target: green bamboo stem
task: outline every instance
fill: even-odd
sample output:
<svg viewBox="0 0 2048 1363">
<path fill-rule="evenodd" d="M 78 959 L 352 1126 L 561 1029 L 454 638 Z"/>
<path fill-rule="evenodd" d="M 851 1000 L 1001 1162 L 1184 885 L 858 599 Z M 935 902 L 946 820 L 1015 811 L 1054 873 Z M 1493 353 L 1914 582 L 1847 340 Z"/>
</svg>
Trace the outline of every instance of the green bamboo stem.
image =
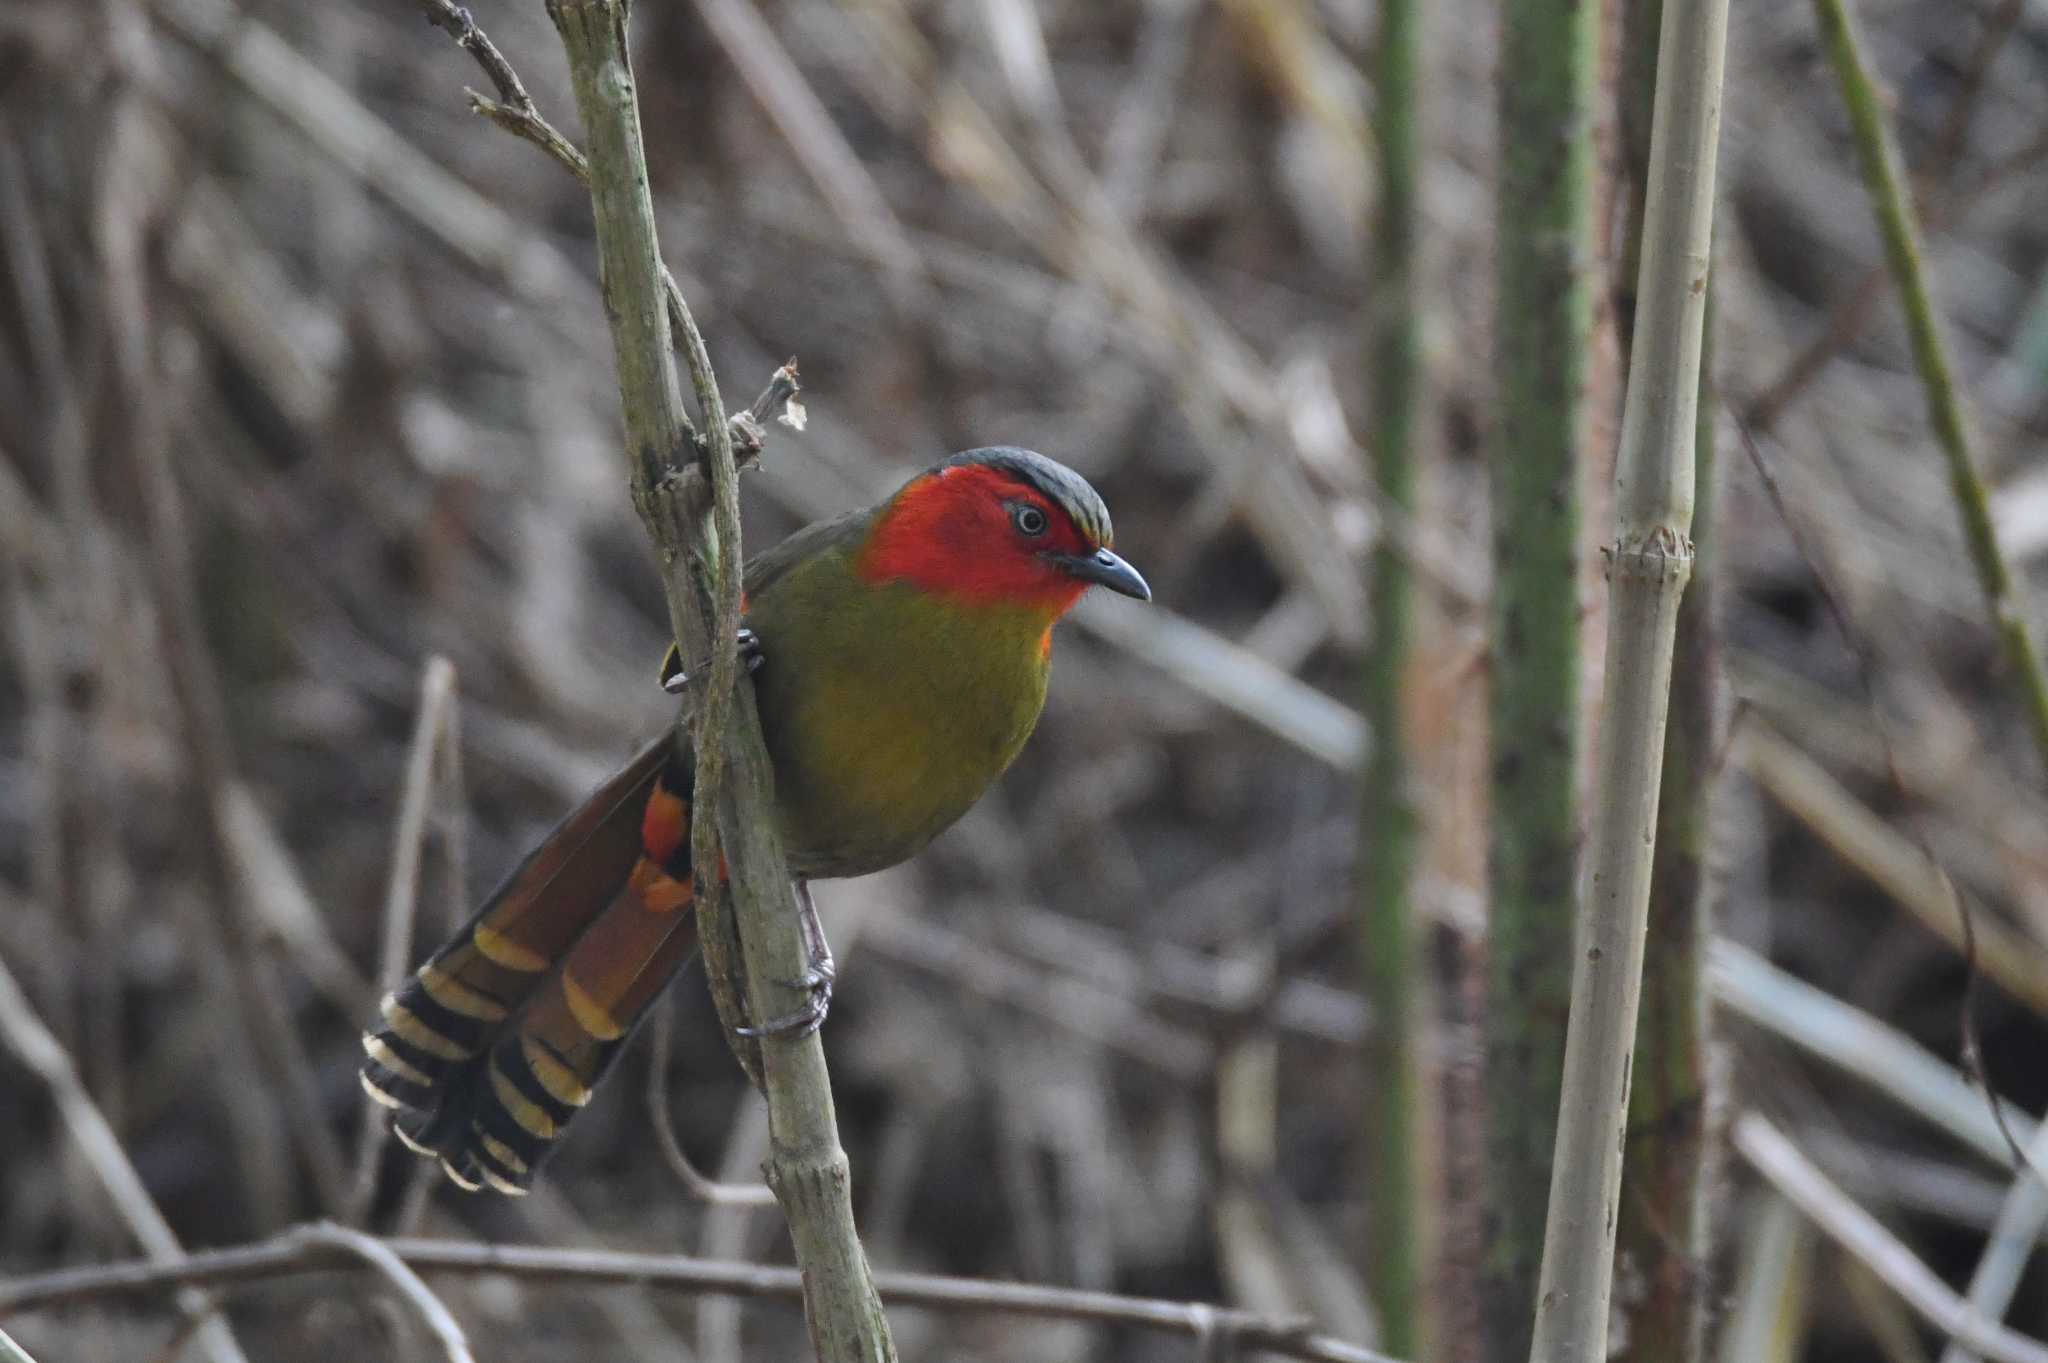
<svg viewBox="0 0 2048 1363">
<path fill-rule="evenodd" d="M 671 624 L 687 658 L 711 658 L 708 695 L 695 732 L 699 762 L 696 806 L 716 810 L 751 1007 L 756 1022 L 789 1012 L 804 1001 L 797 982 L 808 967 L 772 810 L 773 776 L 761 738 L 751 685 L 733 688 L 736 668 L 732 628 L 740 588 L 734 465 L 730 432 L 700 339 L 685 307 L 679 317 L 705 424 L 710 488 L 686 473 L 695 449 L 675 362 L 622 0 L 550 0 L 548 9 L 564 44 L 585 135 L 603 294 L 618 366 L 632 495 L 663 566 Z M 853 1220 L 847 1159 L 839 1143 L 829 1078 L 819 1037 L 771 1036 L 761 1042 L 761 1066 L 772 1140 L 766 1172 L 790 1224 L 813 1346 L 821 1363 L 893 1363 L 894 1349 Z"/>
<path fill-rule="evenodd" d="M 2048 770 L 2048 681 L 2012 573 L 1998 541 L 1987 488 L 1979 466 L 1972 423 L 1952 368 L 1924 269 L 1918 226 L 1877 92 L 1863 58 L 1845 0 L 1813 0 L 1821 39 L 1840 85 L 1865 182 L 1906 319 L 1908 335 L 1935 438 L 1945 456 L 1972 563 L 2009 667 L 2019 682 L 2034 742 L 2044 768 Z"/>
<path fill-rule="evenodd" d="M 1382 1322 L 1381 1347 L 1400 1358 L 1423 1358 L 1432 1355 L 1434 1231 L 1433 1090 L 1427 1079 L 1424 1036 L 1429 1012 L 1423 929 L 1413 890 L 1420 830 L 1402 705 L 1414 631 L 1414 583 L 1407 557 L 1393 535 L 1381 533 L 1372 556 L 1369 596 L 1371 643 L 1363 669 L 1362 708 L 1372 741 L 1362 785 L 1359 887 L 1361 979 L 1378 1019 L 1365 1060 L 1363 1125 L 1367 1191 L 1366 1264 L 1368 1286 Z M 1386 0 L 1382 7 L 1377 68 L 1377 127 L 1381 184 L 1369 317 L 1373 473 L 1387 505 L 1406 518 L 1416 510 L 1416 417 L 1423 389 L 1416 280 L 1419 30 L 1423 12 L 1418 0 Z"/>
<path fill-rule="evenodd" d="M 1714 407 L 1710 394 L 1714 312 L 1711 275 L 1702 338 L 1695 449 L 1694 577 L 1680 601 L 1650 895 L 1648 930 L 1624 1158 L 1618 1253 L 1642 1285 L 1626 1302 L 1628 1358 L 1673 1363 L 1696 1363 L 1704 1353 L 1706 1267 L 1711 1249 L 1708 1189 L 1712 1159 L 1708 1129 L 1706 948 L 1712 924 L 1715 887 L 1706 878 L 1712 771 L 1721 740 L 1717 626 L 1707 565 L 1714 510 Z M 1634 271 L 1640 267 L 1662 0 L 1637 0 L 1624 10 L 1621 88 L 1623 153 L 1628 169 L 1631 228 L 1628 242 L 1629 288 L 1618 312 L 1624 341 L 1634 335 Z"/>
<path fill-rule="evenodd" d="M 1496 346 L 1499 422 L 1491 456 L 1495 565 L 1492 622 L 1490 919 L 1485 1037 L 1485 1186 L 1487 1237 L 1481 1272 L 1486 1357 L 1494 1363 L 1518 1363 L 1526 1356 L 1541 1247 L 1570 985 L 1570 904 L 1578 868 L 1581 775 L 1580 508 L 1594 307 L 1592 101 L 1596 83 L 1597 6 L 1572 0 L 1504 0 L 1498 207 L 1498 306 Z"/>
<path fill-rule="evenodd" d="M 1578 915 L 1563 1087 L 1530 1360 L 1534 1363 L 1605 1363 L 1622 1158 L 1640 991 L 1678 606 L 1691 570 L 1698 399 L 1727 15 L 1727 0 L 1671 0 L 1662 17 L 1636 325 L 1615 479 L 1616 539 L 1609 555 L 1611 600 L 1587 890 Z"/>
</svg>

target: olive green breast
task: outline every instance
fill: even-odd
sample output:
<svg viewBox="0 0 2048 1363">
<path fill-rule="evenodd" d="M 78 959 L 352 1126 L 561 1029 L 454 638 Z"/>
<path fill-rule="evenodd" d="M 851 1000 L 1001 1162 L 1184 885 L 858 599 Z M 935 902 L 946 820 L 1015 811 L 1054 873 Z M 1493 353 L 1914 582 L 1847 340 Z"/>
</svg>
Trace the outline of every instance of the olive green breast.
<svg viewBox="0 0 2048 1363">
<path fill-rule="evenodd" d="M 844 533 L 838 542 L 805 555 L 753 594 L 747 618 L 761 640 L 764 662 L 755 676 L 764 735 L 775 766 L 777 812 L 793 872 L 826 878 L 865 874 L 903 861 L 958 819 L 1010 764 L 1030 734 L 1043 707 L 1049 667 L 1047 636 L 1054 619 L 1041 609 L 955 605 L 902 583 L 870 584 L 855 577 L 850 546 L 858 536 Z"/>
</svg>

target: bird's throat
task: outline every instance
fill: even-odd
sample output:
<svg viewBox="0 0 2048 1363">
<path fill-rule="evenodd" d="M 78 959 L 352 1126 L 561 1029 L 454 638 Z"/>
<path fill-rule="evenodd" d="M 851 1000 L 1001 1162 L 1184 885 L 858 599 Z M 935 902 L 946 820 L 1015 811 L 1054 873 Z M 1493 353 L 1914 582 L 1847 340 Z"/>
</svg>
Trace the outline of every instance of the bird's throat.
<svg viewBox="0 0 2048 1363">
<path fill-rule="evenodd" d="M 1050 607 L 960 603 L 899 580 L 880 585 L 813 582 L 830 571 L 822 566 L 756 604 L 769 660 L 756 678 L 764 731 L 776 766 L 776 793 L 792 865 L 809 875 L 857 875 L 904 859 L 959 816 L 1013 759 L 1037 720 L 1046 690 L 1050 633 L 1057 617 Z M 803 600 L 783 595 L 796 586 Z"/>
</svg>

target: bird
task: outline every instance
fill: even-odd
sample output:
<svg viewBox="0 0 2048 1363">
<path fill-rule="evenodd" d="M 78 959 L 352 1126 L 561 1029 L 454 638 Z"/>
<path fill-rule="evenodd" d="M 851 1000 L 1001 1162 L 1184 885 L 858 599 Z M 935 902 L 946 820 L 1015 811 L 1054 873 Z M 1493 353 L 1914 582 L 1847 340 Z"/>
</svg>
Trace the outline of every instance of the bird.
<svg viewBox="0 0 2048 1363">
<path fill-rule="evenodd" d="M 745 648 L 774 779 L 774 817 L 806 912 L 809 880 L 865 875 L 903 862 L 961 817 L 1014 760 L 1037 724 L 1047 692 L 1053 628 L 1092 586 L 1149 602 L 1146 579 L 1114 550 L 1109 510 L 1084 477 L 1046 455 L 999 445 L 956 454 L 922 470 L 881 503 L 803 528 L 745 565 Z M 656 999 L 696 951 L 691 854 L 693 759 L 684 742 L 665 732 L 589 796 L 522 860 L 458 931 L 382 1001 L 376 1026 L 365 1035 L 361 1081 L 407 1147 L 434 1158 L 459 1188 L 521 1194 Z M 817 1025 L 830 991 L 829 955 L 821 955 L 815 1013 L 770 1024 Z M 673 646 L 662 679 L 674 690 L 684 684 Z"/>
</svg>

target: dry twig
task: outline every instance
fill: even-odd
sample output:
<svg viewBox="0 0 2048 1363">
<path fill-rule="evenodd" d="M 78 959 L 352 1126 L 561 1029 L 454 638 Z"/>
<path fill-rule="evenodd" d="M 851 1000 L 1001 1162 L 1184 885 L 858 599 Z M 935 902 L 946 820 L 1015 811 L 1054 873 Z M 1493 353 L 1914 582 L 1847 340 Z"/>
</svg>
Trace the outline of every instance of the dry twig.
<svg viewBox="0 0 2048 1363">
<path fill-rule="evenodd" d="M 476 1363 L 464 1334 L 445 1304 L 429 1289 L 414 1270 L 385 1243 L 367 1235 L 334 1224 L 318 1224 L 295 1231 L 293 1237 L 307 1245 L 329 1249 L 353 1257 L 386 1279 L 419 1315 L 439 1345 L 447 1363 Z"/>
<path fill-rule="evenodd" d="M 1834 1186 L 1775 1126 L 1752 1111 L 1736 1119 L 1732 1135 L 1734 1146 L 1759 1173 L 1848 1253 L 1866 1265 L 1919 1316 L 1983 1358 L 2001 1363 L 2048 1363 L 2048 1347 L 1985 1318 L 1959 1296 L 1878 1221 Z"/>
<path fill-rule="evenodd" d="M 898 1305 L 945 1311 L 1009 1314 L 1041 1319 L 1075 1320 L 1197 1337 L 1213 1333 L 1246 1348 L 1319 1363 L 1395 1363 L 1383 1354 L 1315 1334 L 1308 1322 L 1275 1319 L 1221 1307 L 1022 1284 L 905 1273 L 881 1273 L 875 1279 L 884 1296 Z M 526 1247 L 415 1239 L 376 1241 L 419 1273 L 498 1274 L 528 1282 L 575 1286 L 623 1284 L 719 1295 L 795 1302 L 804 1296 L 800 1269 L 670 1256 Z M 265 1243 L 197 1253 L 172 1266 L 137 1262 L 81 1268 L 0 1281 L 0 1316 L 68 1305 L 116 1294 L 161 1291 L 173 1286 L 217 1287 L 362 1264 L 359 1258 L 320 1238 L 293 1231 Z"/>
</svg>

